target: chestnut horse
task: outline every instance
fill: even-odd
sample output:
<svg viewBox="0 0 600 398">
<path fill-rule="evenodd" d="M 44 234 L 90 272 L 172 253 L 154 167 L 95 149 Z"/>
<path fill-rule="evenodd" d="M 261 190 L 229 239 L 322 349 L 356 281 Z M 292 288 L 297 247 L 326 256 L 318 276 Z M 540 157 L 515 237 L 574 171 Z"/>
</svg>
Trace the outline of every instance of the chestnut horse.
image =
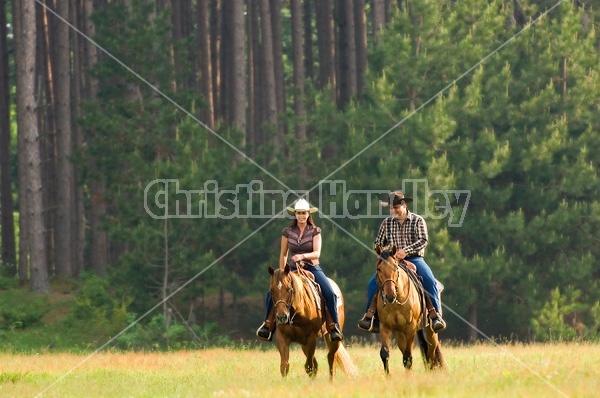
<svg viewBox="0 0 600 398">
<path fill-rule="evenodd" d="M 275 306 L 276 324 L 275 341 L 280 354 L 280 371 L 282 376 L 286 377 L 289 371 L 289 348 L 292 342 L 299 343 L 306 357 L 305 370 L 310 377 L 315 377 L 318 370 L 318 364 L 315 356 L 315 352 L 318 338 L 323 337 L 328 349 L 328 359 L 330 378 L 332 380 L 334 372 L 333 367 L 335 362 L 346 375 L 352 376 L 359 373 L 341 342 L 332 342 L 326 329 L 321 305 L 317 305 L 316 298 L 310 285 L 312 282 L 307 277 L 296 272 L 291 272 L 288 263 L 283 270 L 279 269 L 275 270 L 269 265 L 268 271 L 271 276 L 270 283 L 270 293 Z M 344 302 L 338 286 L 330 279 L 334 291 L 338 297 L 338 313 L 340 330 L 344 326 Z"/>
<path fill-rule="evenodd" d="M 412 352 L 415 336 L 419 337 L 419 344 L 426 369 L 444 369 L 445 365 L 438 336 L 427 323 L 424 299 L 422 295 L 427 294 L 420 285 L 415 283 L 408 273 L 406 267 L 400 266 L 399 260 L 394 257 L 397 250 L 395 246 L 385 250 L 378 246 L 374 249 L 378 255 L 376 275 L 379 288 L 377 303 L 377 310 L 380 323 L 380 331 L 381 347 L 380 354 L 386 374 L 389 374 L 390 343 L 394 332 L 396 332 L 396 342 L 403 356 L 403 362 L 405 369 L 410 370 L 412 366 Z"/>
</svg>

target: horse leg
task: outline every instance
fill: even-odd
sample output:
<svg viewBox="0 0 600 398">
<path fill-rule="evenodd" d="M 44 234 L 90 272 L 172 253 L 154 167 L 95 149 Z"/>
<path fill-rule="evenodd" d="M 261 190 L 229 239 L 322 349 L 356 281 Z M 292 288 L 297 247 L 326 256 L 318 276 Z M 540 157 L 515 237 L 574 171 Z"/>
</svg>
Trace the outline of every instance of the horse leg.
<svg viewBox="0 0 600 398">
<path fill-rule="evenodd" d="M 411 370 L 413 361 L 412 354 L 412 350 L 413 346 L 414 336 L 410 337 L 410 334 L 408 335 L 404 333 L 397 333 L 397 343 L 399 348 L 403 355 L 403 364 L 406 370 Z"/>
<path fill-rule="evenodd" d="M 336 355 L 341 343 L 340 341 L 333 342 L 332 343 L 328 337 L 325 340 L 325 341 L 328 347 L 328 363 L 329 367 L 330 379 L 331 381 L 333 379 L 334 371 L 334 364 Z"/>
<path fill-rule="evenodd" d="M 446 365 L 441 351 L 441 347 L 437 333 L 434 333 L 430 326 L 427 327 L 419 331 L 419 342 L 424 358 L 425 365 L 427 370 L 444 369 Z"/>
<path fill-rule="evenodd" d="M 427 342 L 427 361 L 429 369 L 433 369 L 435 365 L 435 353 L 437 345 L 437 337 L 430 327 L 429 325 L 426 332 Z"/>
<path fill-rule="evenodd" d="M 392 331 L 387 329 L 380 323 L 380 335 L 381 343 L 380 356 L 383 363 L 385 373 L 389 376 L 389 359 L 390 355 L 389 353 L 390 343 L 392 335 Z"/>
<path fill-rule="evenodd" d="M 283 341 L 279 339 L 275 339 L 277 340 L 277 346 L 279 350 L 280 354 L 280 372 L 282 377 L 286 377 L 289 371 L 290 364 L 289 363 L 289 349 L 290 343 Z"/>
<path fill-rule="evenodd" d="M 441 351 L 441 345 L 439 341 L 438 334 L 434 332 L 428 327 L 426 332 L 428 347 L 427 358 L 429 366 L 431 370 L 438 369 L 443 369 L 445 366 L 444 360 Z"/>
<path fill-rule="evenodd" d="M 307 344 L 302 346 L 303 351 L 306 357 L 305 368 L 306 373 L 312 378 L 316 377 L 318 369 L 318 364 L 315 356 L 316 344 L 316 337 L 311 336 L 308 340 Z"/>
</svg>

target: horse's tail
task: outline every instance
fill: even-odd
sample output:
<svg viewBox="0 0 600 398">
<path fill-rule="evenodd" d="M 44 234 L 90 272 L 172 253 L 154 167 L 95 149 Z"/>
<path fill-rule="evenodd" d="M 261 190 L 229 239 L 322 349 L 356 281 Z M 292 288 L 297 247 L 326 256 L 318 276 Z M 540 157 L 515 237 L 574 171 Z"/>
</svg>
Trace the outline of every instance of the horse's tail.
<svg viewBox="0 0 600 398">
<path fill-rule="evenodd" d="M 419 329 L 417 332 L 417 335 L 422 358 L 424 365 L 426 369 L 429 369 L 428 362 L 427 357 L 428 359 L 427 353 L 428 355 L 428 344 L 426 340 L 425 333 L 423 329 Z"/>
<path fill-rule="evenodd" d="M 424 365 L 426 369 L 445 369 L 446 365 L 441 349 L 441 344 L 438 340 L 437 347 L 430 347 L 426 339 L 425 332 L 422 328 L 417 333 L 417 335 Z M 428 349 L 435 349 L 433 363 L 429 363 L 428 358 Z"/>
<path fill-rule="evenodd" d="M 446 363 L 443 356 L 441 349 L 441 344 L 438 344 L 438 345 L 435 356 L 435 367 L 437 367 L 439 369 L 445 369 L 446 367 Z"/>
<path fill-rule="evenodd" d="M 434 356 L 434 362 L 432 365 L 432 369 L 444 369 L 446 368 L 446 364 L 441 350 L 441 344 L 438 339 L 438 342 Z"/>
<path fill-rule="evenodd" d="M 359 372 L 358 367 L 354 364 L 349 355 L 343 344 L 340 341 L 339 347 L 335 355 L 334 360 L 338 366 L 345 375 L 350 377 L 354 377 L 358 376 Z"/>
</svg>

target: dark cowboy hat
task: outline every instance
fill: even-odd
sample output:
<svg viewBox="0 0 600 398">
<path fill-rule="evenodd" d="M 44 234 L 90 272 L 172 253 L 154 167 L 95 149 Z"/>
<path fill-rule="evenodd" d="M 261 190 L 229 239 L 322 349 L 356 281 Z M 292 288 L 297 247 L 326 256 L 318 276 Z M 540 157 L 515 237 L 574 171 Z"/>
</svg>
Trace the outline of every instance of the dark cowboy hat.
<svg viewBox="0 0 600 398">
<path fill-rule="evenodd" d="M 402 191 L 398 190 L 399 191 L 394 191 L 389 194 L 388 193 L 389 199 L 389 201 L 385 202 L 382 201 L 381 204 L 382 206 L 386 207 L 390 206 L 390 201 L 393 208 L 393 206 L 395 206 L 411 202 L 414 200 L 410 197 L 406 197 Z"/>
</svg>

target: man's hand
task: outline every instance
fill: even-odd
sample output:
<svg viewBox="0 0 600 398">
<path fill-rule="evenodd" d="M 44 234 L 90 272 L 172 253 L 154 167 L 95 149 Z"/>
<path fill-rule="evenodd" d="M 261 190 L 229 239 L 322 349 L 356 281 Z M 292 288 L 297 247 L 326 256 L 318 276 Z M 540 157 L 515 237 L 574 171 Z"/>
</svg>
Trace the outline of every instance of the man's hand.
<svg viewBox="0 0 600 398">
<path fill-rule="evenodd" d="M 406 251 L 405 253 L 404 249 L 398 249 L 395 254 L 395 257 L 400 260 L 404 259 L 406 256 Z"/>
</svg>

